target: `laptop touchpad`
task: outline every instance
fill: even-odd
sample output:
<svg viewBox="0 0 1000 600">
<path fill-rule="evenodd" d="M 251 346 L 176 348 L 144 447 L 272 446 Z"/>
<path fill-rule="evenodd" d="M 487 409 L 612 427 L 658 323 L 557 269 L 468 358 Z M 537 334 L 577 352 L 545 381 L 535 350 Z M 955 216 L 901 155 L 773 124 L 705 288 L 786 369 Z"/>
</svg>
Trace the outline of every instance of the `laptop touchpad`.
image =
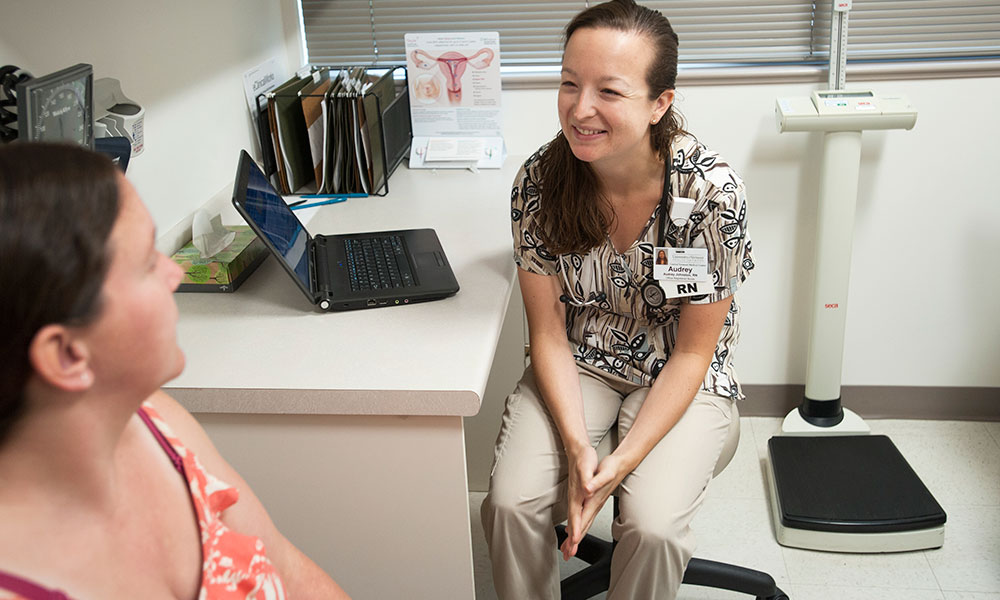
<svg viewBox="0 0 1000 600">
<path fill-rule="evenodd" d="M 444 266 L 442 259 L 437 256 L 438 252 L 420 252 L 415 255 L 416 264 L 418 268 L 439 268 Z"/>
</svg>

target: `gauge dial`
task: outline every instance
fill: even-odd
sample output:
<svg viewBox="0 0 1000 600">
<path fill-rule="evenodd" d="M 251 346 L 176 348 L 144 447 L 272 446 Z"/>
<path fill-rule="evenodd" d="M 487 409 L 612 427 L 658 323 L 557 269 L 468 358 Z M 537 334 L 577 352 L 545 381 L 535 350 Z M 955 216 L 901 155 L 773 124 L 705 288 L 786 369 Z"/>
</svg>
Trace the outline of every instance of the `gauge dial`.
<svg viewBox="0 0 1000 600">
<path fill-rule="evenodd" d="M 49 75 L 19 84 L 17 93 L 20 137 L 27 141 L 72 141 L 88 147 L 93 147 L 93 78 L 91 65 L 81 64 Z"/>
</svg>

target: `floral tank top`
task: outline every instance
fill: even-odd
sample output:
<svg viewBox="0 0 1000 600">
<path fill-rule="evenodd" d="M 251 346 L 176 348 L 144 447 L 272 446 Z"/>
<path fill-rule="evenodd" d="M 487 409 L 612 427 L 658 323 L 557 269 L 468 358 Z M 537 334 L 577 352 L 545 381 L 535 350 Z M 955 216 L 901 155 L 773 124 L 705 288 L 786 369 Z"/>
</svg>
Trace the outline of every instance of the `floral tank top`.
<svg viewBox="0 0 1000 600">
<path fill-rule="evenodd" d="M 266 555 L 263 542 L 258 537 L 243 535 L 229 530 L 220 518 L 223 512 L 239 500 L 238 490 L 206 472 L 194 454 L 183 446 L 151 405 L 144 403 L 137 413 L 160 444 L 178 471 L 186 479 L 199 527 L 202 549 L 202 576 L 198 600 L 285 600 L 286 594 L 280 577 Z M 70 600 L 71 597 L 60 591 L 48 589 L 25 579 L 0 571 L 0 588 L 14 592 L 14 600 Z"/>
</svg>

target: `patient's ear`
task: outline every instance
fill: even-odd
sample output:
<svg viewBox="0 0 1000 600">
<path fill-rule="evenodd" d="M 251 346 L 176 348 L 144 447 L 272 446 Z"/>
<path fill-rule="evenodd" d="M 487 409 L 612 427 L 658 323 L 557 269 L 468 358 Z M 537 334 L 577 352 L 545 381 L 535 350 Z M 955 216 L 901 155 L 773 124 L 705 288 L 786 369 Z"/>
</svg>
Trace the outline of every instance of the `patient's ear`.
<svg viewBox="0 0 1000 600">
<path fill-rule="evenodd" d="M 29 346 L 29 360 L 37 376 L 50 385 L 64 391 L 75 392 L 87 391 L 93 384 L 94 377 L 90 365 L 87 345 L 66 327 L 58 324 L 51 324 L 45 326 L 36 333 Z"/>
</svg>

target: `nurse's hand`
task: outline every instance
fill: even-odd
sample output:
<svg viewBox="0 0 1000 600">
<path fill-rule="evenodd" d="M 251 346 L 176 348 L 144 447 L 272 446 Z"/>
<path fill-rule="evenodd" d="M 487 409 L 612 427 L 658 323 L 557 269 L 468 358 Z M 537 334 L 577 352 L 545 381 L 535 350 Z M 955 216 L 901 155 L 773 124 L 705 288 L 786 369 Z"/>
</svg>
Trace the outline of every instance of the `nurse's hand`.
<svg viewBox="0 0 1000 600">
<path fill-rule="evenodd" d="M 560 547 L 565 561 L 576 554 L 577 548 L 586 533 L 590 523 L 584 524 L 584 513 L 586 504 L 588 500 L 588 486 L 597 470 L 598 462 L 597 454 L 594 448 L 587 445 L 574 452 L 568 452 L 569 470 L 567 495 L 568 505 L 566 533 L 568 537 Z"/>
<path fill-rule="evenodd" d="M 586 498 L 581 515 L 582 530 L 584 534 L 588 531 L 597 515 L 614 491 L 625 477 L 632 470 L 620 456 L 613 453 L 600 462 L 594 475 L 586 485 Z"/>
</svg>

